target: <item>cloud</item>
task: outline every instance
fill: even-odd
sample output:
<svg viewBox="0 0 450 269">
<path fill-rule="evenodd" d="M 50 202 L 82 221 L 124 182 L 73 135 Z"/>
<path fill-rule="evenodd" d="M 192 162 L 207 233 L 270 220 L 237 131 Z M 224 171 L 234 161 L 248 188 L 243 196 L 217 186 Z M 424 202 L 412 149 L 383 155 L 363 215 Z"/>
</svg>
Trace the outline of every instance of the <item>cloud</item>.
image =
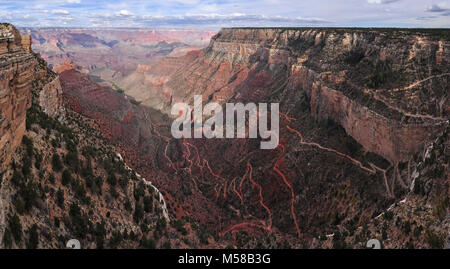
<svg viewBox="0 0 450 269">
<path fill-rule="evenodd" d="M 127 10 L 123 9 L 121 10 L 120 11 L 115 13 L 116 16 L 123 17 L 129 17 L 134 15 L 133 13 Z"/>
<path fill-rule="evenodd" d="M 201 27 L 215 29 L 222 27 L 249 27 L 253 26 L 268 27 L 326 26 L 347 27 L 450 27 L 448 20 L 450 13 L 450 0 L 340 0 L 248 0 L 244 1 L 236 0 L 167 0 L 161 1 L 119 0 L 0 0 L 0 17 L 4 21 L 8 21 L 20 26 L 48 26 L 62 24 L 68 16 L 74 19 L 67 24 L 74 27 L 106 26 L 111 27 L 155 27 L 159 26 L 168 27 Z M 30 18 L 24 18 L 24 14 L 31 14 Z"/>
<path fill-rule="evenodd" d="M 422 21 L 427 21 L 436 19 L 436 16 L 420 16 L 422 17 L 418 17 L 415 19 Z"/>
<path fill-rule="evenodd" d="M 448 8 L 443 8 L 438 5 L 433 5 L 428 7 L 427 6 L 426 12 L 429 12 L 441 15 L 442 16 L 450 16 L 450 9 Z"/>
<path fill-rule="evenodd" d="M 433 12 L 438 13 L 448 11 L 449 9 L 442 8 L 438 5 L 434 4 L 436 5 L 434 5 L 427 7 L 426 11 L 429 12 Z"/>
<path fill-rule="evenodd" d="M 70 12 L 66 10 L 58 9 L 54 9 L 53 11 L 52 9 L 52 14 L 65 16 L 70 15 Z"/>
<path fill-rule="evenodd" d="M 42 7 L 33 7 L 29 9 L 33 11 L 33 12 L 46 14 L 49 13 L 49 10 L 41 8 Z"/>
<path fill-rule="evenodd" d="M 146 24 L 169 25 L 210 25 L 233 26 L 244 26 L 255 25 L 259 26 L 268 25 L 282 25 L 291 26 L 309 24 L 322 24 L 330 22 L 319 18 L 308 18 L 298 17 L 294 18 L 279 16 L 247 15 L 247 14 L 236 13 L 227 15 L 219 14 L 193 14 L 170 16 L 155 16 L 147 15 L 137 18 L 137 21 Z"/>
<path fill-rule="evenodd" d="M 366 1 L 370 4 L 388 4 L 400 1 L 401 0 L 368 0 Z"/>
<path fill-rule="evenodd" d="M 310 25 L 321 25 L 330 23 L 332 22 L 319 18 L 312 18 L 296 17 L 294 18 L 282 16 L 274 16 L 252 15 L 239 13 L 227 14 L 196 14 L 174 15 L 131 15 L 127 12 L 118 12 L 111 15 L 107 13 L 99 14 L 91 14 L 88 19 L 92 25 L 99 26 L 117 26 L 121 27 L 125 26 L 134 27 L 204 27 L 213 28 L 230 27 L 269 26 L 290 27 Z"/>
</svg>

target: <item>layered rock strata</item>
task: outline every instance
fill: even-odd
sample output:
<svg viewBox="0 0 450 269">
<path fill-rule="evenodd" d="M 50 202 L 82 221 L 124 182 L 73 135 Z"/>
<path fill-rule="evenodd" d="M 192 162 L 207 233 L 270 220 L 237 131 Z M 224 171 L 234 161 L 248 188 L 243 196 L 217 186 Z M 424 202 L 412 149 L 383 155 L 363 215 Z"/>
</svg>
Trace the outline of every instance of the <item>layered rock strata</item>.
<svg viewBox="0 0 450 269">
<path fill-rule="evenodd" d="M 161 65 L 170 77 L 149 85 L 150 96 L 159 97 L 152 92 L 159 92 L 161 100 L 148 103 L 168 112 L 172 102 L 191 101 L 193 94 L 203 94 L 205 100 L 224 102 L 237 96 L 245 90 L 256 94 L 264 90 L 268 96 L 280 91 L 304 92 L 309 96 L 311 113 L 316 118 L 322 120 L 331 119 L 338 123 L 368 151 L 375 153 L 394 163 L 406 161 L 440 133 L 448 122 L 449 113 L 448 80 L 450 75 L 449 54 L 450 42 L 445 30 L 435 31 L 348 29 L 222 29 L 212 40 L 209 46 L 197 55 L 192 54 L 179 58 L 163 59 L 148 68 L 147 74 L 160 75 Z M 171 71 L 166 70 L 168 61 L 180 63 L 171 65 Z M 251 79 L 254 84 L 243 84 Z M 270 88 L 276 84 L 279 88 Z M 165 103 L 166 107 L 160 108 Z"/>
<path fill-rule="evenodd" d="M 59 113 L 62 109 L 62 96 L 58 78 L 47 70 L 46 63 L 31 51 L 31 40 L 29 36 L 21 35 L 15 27 L 9 24 L 0 24 L 0 160 L 5 164 L 9 162 L 11 155 L 20 143 L 26 130 L 26 111 L 30 108 L 32 101 L 33 91 L 40 95 L 39 100 L 48 114 L 53 116 Z"/>
</svg>

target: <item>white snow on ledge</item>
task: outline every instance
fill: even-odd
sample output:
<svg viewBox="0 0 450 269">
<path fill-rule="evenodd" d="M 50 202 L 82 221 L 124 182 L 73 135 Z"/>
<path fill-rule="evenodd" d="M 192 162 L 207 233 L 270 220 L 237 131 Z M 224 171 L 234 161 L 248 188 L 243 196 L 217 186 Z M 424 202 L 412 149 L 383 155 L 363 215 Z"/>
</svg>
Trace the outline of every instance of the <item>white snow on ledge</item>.
<svg viewBox="0 0 450 269">
<path fill-rule="evenodd" d="M 124 163 L 125 167 L 128 171 L 130 171 L 134 172 L 137 178 L 143 181 L 144 184 L 153 188 L 156 193 L 157 193 L 160 206 L 161 206 L 164 218 L 166 219 L 167 223 L 170 223 L 170 218 L 168 212 L 166 203 L 164 198 L 161 192 L 149 181 L 148 181 L 139 174 L 132 169 L 124 162 L 123 158 L 120 153 L 116 153 L 116 156 Z"/>
</svg>

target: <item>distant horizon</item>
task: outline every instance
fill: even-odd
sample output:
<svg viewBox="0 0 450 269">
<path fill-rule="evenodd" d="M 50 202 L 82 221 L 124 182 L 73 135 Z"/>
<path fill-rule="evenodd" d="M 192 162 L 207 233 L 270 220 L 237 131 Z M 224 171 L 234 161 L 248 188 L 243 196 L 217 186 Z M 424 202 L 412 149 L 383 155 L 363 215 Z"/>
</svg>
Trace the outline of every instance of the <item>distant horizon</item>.
<svg viewBox="0 0 450 269">
<path fill-rule="evenodd" d="M 86 29 L 113 29 L 136 30 L 145 30 L 149 29 L 160 30 L 184 30 L 215 31 L 222 29 L 387 29 L 410 30 L 450 30 L 450 27 L 443 27 L 441 28 L 437 27 L 431 28 L 433 27 L 381 27 L 369 26 L 365 27 L 353 26 L 355 27 L 349 26 L 307 26 L 290 26 L 286 27 L 282 26 L 244 26 L 226 27 L 228 26 L 220 27 L 215 29 L 211 28 L 204 28 L 182 27 L 159 26 L 155 27 L 150 26 L 132 27 L 124 27 L 118 26 L 114 27 L 106 27 L 96 26 L 98 27 L 88 26 L 83 27 L 75 26 L 67 26 L 63 27 L 59 26 L 47 26 L 43 27 L 39 26 L 19 26 L 15 24 L 11 24 L 17 28 L 22 29 Z M 0 21 L 0 23 L 6 23 L 1 21 Z"/>
<path fill-rule="evenodd" d="M 162 1 L 114 0 L 110 1 L 100 0 L 3 0 L 0 4 L 0 21 L 8 22 L 20 27 L 34 27 L 45 28 L 57 26 L 67 28 L 150 28 L 213 29 L 244 27 L 307 27 L 314 28 L 318 27 L 349 28 L 416 28 L 445 29 L 450 28 L 450 0 L 306 0 L 302 1 L 288 0 L 249 0 L 245 1 L 231 0 L 172 0 Z"/>
</svg>

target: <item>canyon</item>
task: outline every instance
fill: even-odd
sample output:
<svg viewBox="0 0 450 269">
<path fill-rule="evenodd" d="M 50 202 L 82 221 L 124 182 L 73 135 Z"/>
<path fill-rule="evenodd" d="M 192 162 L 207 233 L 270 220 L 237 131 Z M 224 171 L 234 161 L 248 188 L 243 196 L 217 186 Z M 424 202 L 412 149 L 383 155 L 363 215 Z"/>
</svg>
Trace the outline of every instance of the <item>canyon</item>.
<svg viewBox="0 0 450 269">
<path fill-rule="evenodd" d="M 1 64 L 1 127 L 0 206 L 0 248 L 65 248 L 68 241 L 74 238 L 80 241 L 82 248 L 159 248 L 182 247 L 192 247 L 201 245 L 195 228 L 179 221 L 170 222 L 164 198 L 156 187 L 125 164 L 110 141 L 106 141 L 98 130 L 98 123 L 64 106 L 64 96 L 60 81 L 60 76 L 49 69 L 46 61 L 32 51 L 30 36 L 21 35 L 17 29 L 10 24 L 0 24 Z M 214 240 L 205 244 L 215 245 Z M 117 93 L 111 89 L 111 94 Z"/>
<path fill-rule="evenodd" d="M 450 243 L 449 180 L 448 164 L 450 156 L 448 78 L 450 74 L 448 30 L 303 28 L 225 28 L 212 37 L 209 45 L 202 49 L 185 46 L 177 52 L 163 53 L 153 58 L 138 57 L 139 63 L 128 58 L 116 66 L 110 58 L 95 59 L 76 53 L 52 57 L 55 49 L 47 45 L 52 35 L 58 36 L 57 47 L 66 49 L 73 45 L 73 34 L 63 29 L 20 30 L 32 33 L 33 44 L 42 37 L 35 49 L 48 61 L 63 60 L 51 65 L 55 73 L 48 69 L 44 60 L 30 49 L 31 38 L 20 35 L 13 26 L 5 24 L 0 32 L 7 37 L 2 48 L 5 66 L 12 66 L 21 72 L 6 68 L 1 78 L 3 95 L 2 114 L 11 115 L 1 122 L 3 158 L 13 159 L 11 166 L 3 163 L 2 204 L 10 204 L 8 214 L 3 214 L 0 235 L 15 226 L 5 226 L 6 218 L 11 222 L 16 211 L 7 193 L 14 191 L 14 175 L 28 146 L 21 136 L 31 137 L 44 158 L 43 164 L 51 163 L 50 152 L 57 152 L 65 156 L 73 151 L 72 140 L 80 142 L 79 166 L 66 168 L 85 186 L 91 185 L 89 177 L 78 172 L 91 165 L 95 175 L 110 183 L 101 187 L 103 194 L 89 193 L 95 203 L 89 207 L 82 205 L 80 217 L 72 217 L 72 222 L 89 213 L 93 219 L 105 222 L 108 232 L 104 242 L 115 242 L 117 233 L 132 230 L 142 238 L 141 243 L 128 240 L 112 247 L 145 247 L 159 237 L 158 247 L 177 247 L 292 248 L 365 248 L 368 239 L 379 238 L 385 248 L 441 248 Z M 280 103 L 280 130 L 278 147 L 271 150 L 259 149 L 260 139 L 241 138 L 237 139 L 173 138 L 170 133 L 172 105 L 179 102 L 192 103 L 194 95 L 202 95 L 204 103 Z M 144 222 L 132 217 L 124 205 L 127 197 L 135 197 L 143 188 L 160 209 L 144 215 Z M 101 35 L 122 36 L 121 43 L 159 42 L 151 31 L 105 31 Z M 58 136 L 39 120 L 41 116 L 40 111 L 55 121 L 54 126 L 69 126 L 77 135 L 62 134 L 63 147 L 59 149 L 56 142 L 45 140 L 46 129 L 56 141 Z M 85 47 L 85 51 L 101 51 L 109 39 L 99 38 L 83 29 L 74 46 Z M 108 170 L 113 167 L 116 178 L 132 177 L 126 188 L 114 190 Z M 37 220 L 35 213 L 21 216 L 27 228 L 37 221 L 41 230 L 48 225 Z M 206 33 L 197 32 L 189 42 L 200 47 L 205 45 Z M 101 244 L 94 233 L 83 240 L 92 248 Z M 143 201 L 138 195 L 131 210 L 136 215 Z M 160 219 L 171 220 L 166 232 L 160 232 Z M 72 235 L 70 218 L 64 222 L 64 235 Z M 147 181 L 158 190 L 155 196 L 144 187 Z M 77 199 L 76 187 L 64 191 Z M 54 211 L 63 218 L 64 210 L 52 205 Z M 171 42 L 184 38 L 173 32 Z M 54 240 L 41 246 L 54 247 L 58 245 Z M 64 176 L 56 173 L 57 183 Z M 105 217 L 108 211 L 112 219 Z"/>
<path fill-rule="evenodd" d="M 212 101 L 220 103 L 276 102 L 280 104 L 282 121 L 281 142 L 277 150 L 260 152 L 257 148 L 257 140 L 238 139 L 234 141 L 198 139 L 176 140 L 167 135 L 168 125 L 161 122 L 157 125 L 167 131 L 157 135 L 167 144 L 162 151 L 151 151 L 156 158 L 135 148 L 133 153 L 124 155 L 125 160 L 136 163 L 143 174 L 155 177 L 155 183 L 163 189 L 179 215 L 193 217 L 216 229 L 219 236 L 235 242 L 244 233 L 273 235 L 269 241 L 281 234 L 291 243 L 296 241 L 295 236 L 311 243 L 311 234 L 333 232 L 336 221 L 346 231 L 352 226 L 366 223 L 394 201 L 406 195 L 413 183 L 411 176 L 415 156 L 420 155 L 432 141 L 443 135 L 448 126 L 448 75 L 448 36 L 445 31 L 378 29 L 221 29 L 205 49 L 191 52 L 179 57 L 163 57 L 140 71 L 145 78 L 142 88 L 123 84 L 124 93 L 142 106 L 159 111 L 164 115 L 168 115 L 173 104 L 179 102 L 191 103 L 195 94 L 201 94 L 205 103 Z M 155 170 L 168 169 L 164 180 Z M 352 196 L 349 201 L 342 202 L 340 195 Z M 443 181 L 448 181 L 448 172 L 445 168 Z M 71 80 L 71 88 L 76 89 L 76 80 Z"/>
<path fill-rule="evenodd" d="M 96 81 L 117 89 L 121 86 L 123 80 L 129 81 L 128 77 L 136 76 L 148 68 L 148 64 L 162 57 L 182 55 L 191 50 L 200 49 L 207 45 L 211 36 L 215 34 L 215 31 L 205 30 L 170 29 L 160 29 L 94 28 L 20 28 L 23 33 L 30 36 L 33 41 L 33 49 L 41 54 L 42 58 L 48 62 L 51 69 L 56 72 L 61 72 L 70 67 L 74 61 L 85 72 L 90 74 Z M 137 81 L 133 84 L 139 85 Z"/>
</svg>

